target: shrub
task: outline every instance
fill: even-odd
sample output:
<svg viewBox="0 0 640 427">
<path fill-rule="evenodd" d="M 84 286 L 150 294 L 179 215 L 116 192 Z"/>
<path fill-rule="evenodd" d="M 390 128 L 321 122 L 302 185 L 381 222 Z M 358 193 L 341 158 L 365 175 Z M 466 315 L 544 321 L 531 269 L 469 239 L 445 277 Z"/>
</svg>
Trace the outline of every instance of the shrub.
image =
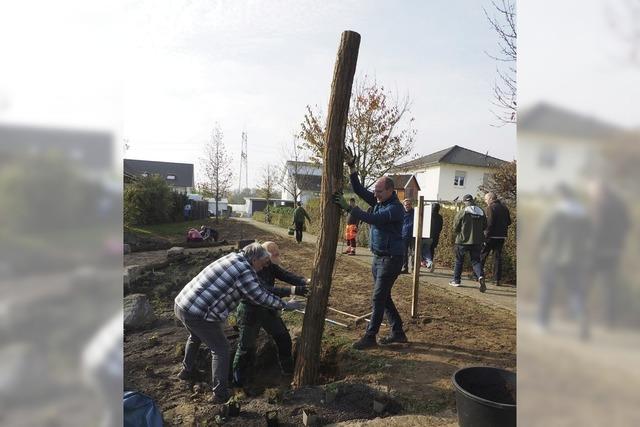
<svg viewBox="0 0 640 427">
<path fill-rule="evenodd" d="M 175 206 L 175 196 L 163 178 L 157 175 L 142 177 L 132 183 L 126 185 L 124 192 L 124 220 L 126 225 L 148 225 L 169 222 L 172 218 Z"/>
</svg>

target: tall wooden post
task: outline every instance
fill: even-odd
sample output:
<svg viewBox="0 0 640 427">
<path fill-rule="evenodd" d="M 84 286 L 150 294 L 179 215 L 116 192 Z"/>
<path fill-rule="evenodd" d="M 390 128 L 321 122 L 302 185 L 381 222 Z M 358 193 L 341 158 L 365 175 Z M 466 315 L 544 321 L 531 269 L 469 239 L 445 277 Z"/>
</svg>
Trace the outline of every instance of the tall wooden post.
<svg viewBox="0 0 640 427">
<path fill-rule="evenodd" d="M 417 316 L 420 270 L 421 265 L 422 235 L 423 224 L 424 220 L 423 216 L 424 206 L 424 197 L 420 195 L 418 206 L 418 216 L 417 231 L 415 239 L 414 263 L 413 276 L 413 285 L 412 302 L 411 317 L 414 318 Z"/>
<path fill-rule="evenodd" d="M 323 159 L 323 170 L 321 186 L 321 202 L 320 231 L 311 279 L 311 292 L 307 301 L 302 332 L 298 345 L 298 351 L 293 382 L 294 388 L 317 383 L 319 372 L 321 344 L 336 254 L 336 250 L 340 231 L 340 208 L 332 202 L 332 193 L 343 190 L 343 155 L 345 134 L 353 80 L 357 62 L 360 40 L 360 34 L 350 31 L 343 32 L 335 66 L 328 112 Z"/>
</svg>

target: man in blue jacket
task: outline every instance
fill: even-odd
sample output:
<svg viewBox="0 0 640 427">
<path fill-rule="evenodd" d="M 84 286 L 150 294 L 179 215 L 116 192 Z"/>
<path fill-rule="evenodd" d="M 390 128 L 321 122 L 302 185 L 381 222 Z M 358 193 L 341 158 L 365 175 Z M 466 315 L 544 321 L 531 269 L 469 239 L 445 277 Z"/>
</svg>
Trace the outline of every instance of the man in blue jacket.
<svg viewBox="0 0 640 427">
<path fill-rule="evenodd" d="M 404 209 L 395 192 L 393 181 L 387 177 L 382 177 L 375 182 L 373 193 L 363 187 L 359 180 L 355 166 L 357 159 L 347 147 L 345 151 L 345 160 L 350 170 L 350 179 L 353 191 L 373 208 L 372 213 L 368 213 L 356 207 L 351 207 L 339 192 L 334 195 L 334 202 L 358 219 L 370 225 L 370 249 L 373 254 L 372 271 L 374 282 L 372 301 L 373 310 L 370 322 L 366 330 L 365 335 L 353 344 L 353 348 L 360 350 L 377 346 L 376 338 L 385 313 L 391 326 L 391 334 L 386 337 L 380 339 L 380 344 L 388 344 L 396 342 L 407 342 L 407 338 L 404 332 L 402 320 L 392 300 L 391 293 L 393 285 L 401 270 L 403 261 L 403 252 L 402 229 L 404 214 Z"/>
</svg>

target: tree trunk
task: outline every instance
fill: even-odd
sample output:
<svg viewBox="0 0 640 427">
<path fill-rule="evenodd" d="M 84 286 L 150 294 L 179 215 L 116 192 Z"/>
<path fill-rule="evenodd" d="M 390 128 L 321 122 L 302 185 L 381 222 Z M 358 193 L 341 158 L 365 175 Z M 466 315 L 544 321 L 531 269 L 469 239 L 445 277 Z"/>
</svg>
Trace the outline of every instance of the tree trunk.
<svg viewBox="0 0 640 427">
<path fill-rule="evenodd" d="M 328 110 L 325 150 L 323 156 L 323 170 L 321 186 L 321 195 L 320 230 L 311 278 L 311 292 L 307 303 L 302 332 L 299 342 L 293 385 L 295 388 L 318 383 L 320 362 L 321 343 L 336 254 L 336 250 L 340 231 L 340 208 L 332 202 L 332 193 L 343 190 L 343 156 L 345 133 L 353 79 L 355 72 L 360 41 L 360 34 L 350 31 L 343 32 L 334 70 L 334 74 Z"/>
</svg>

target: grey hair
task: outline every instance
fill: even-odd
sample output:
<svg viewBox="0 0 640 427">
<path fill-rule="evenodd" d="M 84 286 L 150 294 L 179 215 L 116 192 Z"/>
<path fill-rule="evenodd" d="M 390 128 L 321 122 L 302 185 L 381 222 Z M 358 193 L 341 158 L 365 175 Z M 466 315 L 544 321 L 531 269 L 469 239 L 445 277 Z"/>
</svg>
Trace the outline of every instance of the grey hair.
<svg viewBox="0 0 640 427">
<path fill-rule="evenodd" d="M 246 259 L 250 263 L 270 257 L 267 251 L 260 243 L 254 242 L 244 247 L 242 250 Z"/>
</svg>

